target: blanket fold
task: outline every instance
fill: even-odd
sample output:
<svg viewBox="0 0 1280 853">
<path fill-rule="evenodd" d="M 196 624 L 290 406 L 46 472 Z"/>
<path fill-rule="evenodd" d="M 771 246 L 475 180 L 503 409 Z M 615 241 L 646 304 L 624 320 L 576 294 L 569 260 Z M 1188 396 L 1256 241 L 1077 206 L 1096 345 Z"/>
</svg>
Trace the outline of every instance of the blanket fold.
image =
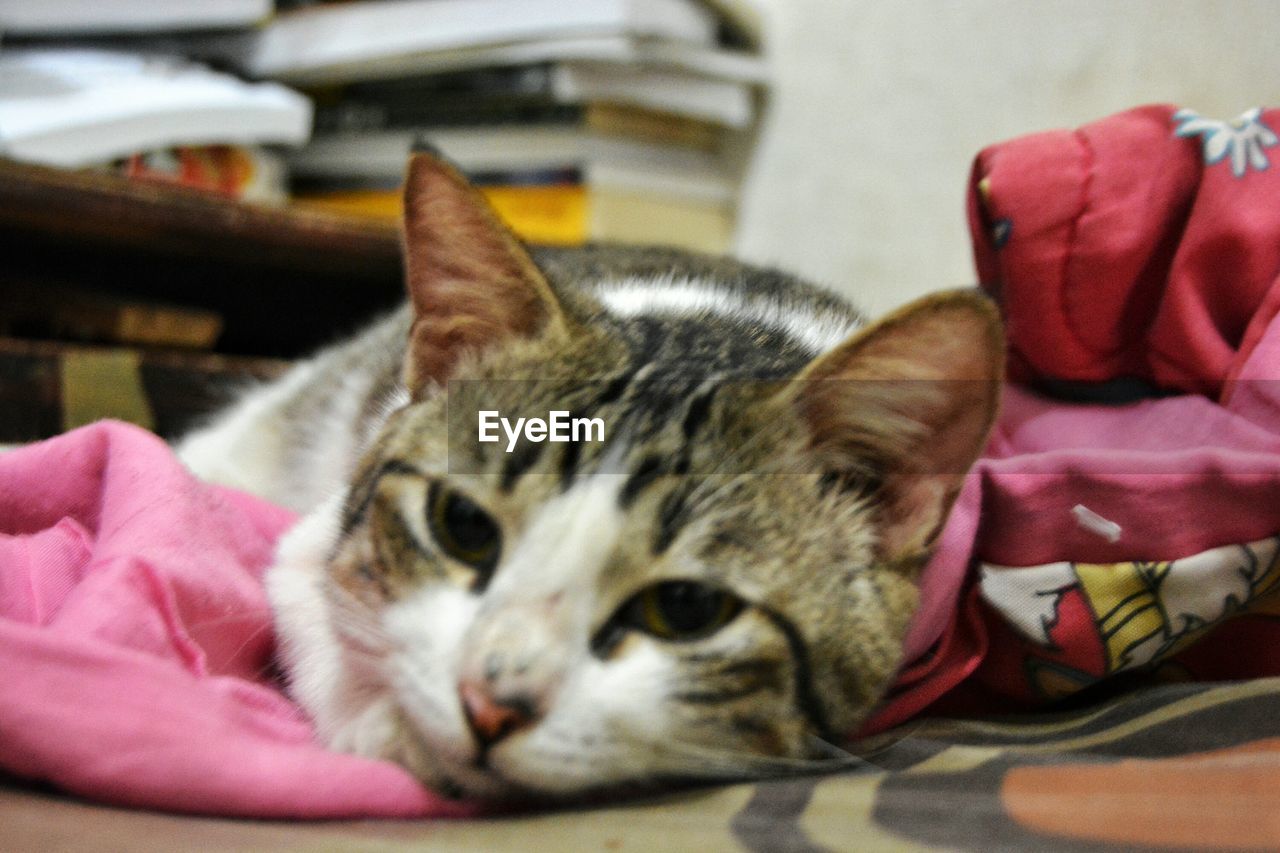
<svg viewBox="0 0 1280 853">
<path fill-rule="evenodd" d="M 923 601 L 907 637 L 907 661 L 890 700 L 867 728 L 875 731 L 923 711 L 989 713 L 1042 705 L 1120 673 L 1155 672 L 1170 679 L 1262 676 L 1280 673 L 1277 535 L 1280 529 L 1280 341 L 1280 186 L 1279 110 L 1253 109 L 1230 121 L 1209 120 L 1189 110 L 1156 104 L 1123 112 L 1075 130 L 1039 133 L 991 146 L 976 157 L 970 180 L 968 211 L 976 268 L 1006 318 L 1010 383 L 991 444 L 970 475 L 921 585 Z M 1130 398 L 1128 405 L 1077 404 L 1036 392 L 1066 388 L 1087 399 Z"/>
<path fill-rule="evenodd" d="M 273 632 L 260 576 L 270 561 L 275 539 L 294 519 L 289 512 L 247 495 L 202 484 L 190 476 L 160 439 L 127 424 L 104 422 L 0 456 L 0 671 L 5 677 L 4 701 L 0 703 L 0 767 L 22 776 L 51 782 L 66 791 L 109 803 L 187 812 L 258 817 L 310 817 L 448 815 L 467 813 L 465 808 L 432 796 L 397 766 L 328 752 L 315 743 L 312 727 L 272 678 Z"/>
</svg>

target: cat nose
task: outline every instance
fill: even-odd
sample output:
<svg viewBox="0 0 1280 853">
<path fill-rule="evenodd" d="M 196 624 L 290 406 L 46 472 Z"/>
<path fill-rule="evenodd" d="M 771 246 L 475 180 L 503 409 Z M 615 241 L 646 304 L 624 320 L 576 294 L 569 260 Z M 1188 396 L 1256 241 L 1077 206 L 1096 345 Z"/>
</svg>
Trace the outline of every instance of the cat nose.
<svg viewBox="0 0 1280 853">
<path fill-rule="evenodd" d="M 495 698 L 483 687 L 464 681 L 458 686 L 462 707 L 468 726 L 483 747 L 488 747 L 532 723 L 535 716 L 533 703 L 522 696 Z"/>
</svg>

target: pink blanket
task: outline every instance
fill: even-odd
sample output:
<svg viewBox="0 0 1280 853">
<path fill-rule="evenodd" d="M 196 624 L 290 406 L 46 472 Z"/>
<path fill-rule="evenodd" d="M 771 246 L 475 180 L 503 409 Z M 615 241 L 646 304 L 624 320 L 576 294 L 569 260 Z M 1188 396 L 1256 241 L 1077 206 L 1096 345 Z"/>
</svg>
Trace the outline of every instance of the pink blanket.
<svg viewBox="0 0 1280 853">
<path fill-rule="evenodd" d="M 1280 675 L 1280 298 L 1280 110 L 1252 109 L 1231 120 L 1216 120 L 1165 104 L 1132 109 L 1073 130 L 1041 132 L 991 146 L 977 155 L 967 205 L 976 265 L 984 287 L 1002 307 L 1008 339 L 1010 380 L 991 444 L 969 476 L 922 582 L 922 603 L 907 638 L 908 665 L 870 728 L 882 728 L 921 713 L 993 713 L 1043 705 L 1117 674 L 1158 671 L 1164 679 L 1241 678 Z M 1067 403 L 1073 393 L 1106 400 L 1105 389 L 1122 397 L 1145 388 L 1149 398 L 1122 406 Z M 1039 396 L 1037 386 L 1063 396 Z"/>
<path fill-rule="evenodd" d="M 240 493 L 194 481 L 160 439 L 126 424 L 102 422 L 31 447 L 0 454 L 0 671 L 4 683 L 0 714 L 0 766 L 20 776 L 49 781 L 64 790 L 114 804 L 199 813 L 264 817 L 460 815 L 464 808 L 432 796 L 397 766 L 328 752 L 314 743 L 312 727 L 282 692 L 270 669 L 274 635 L 260 577 L 270 561 L 274 540 L 293 519 L 287 511 Z"/>
</svg>

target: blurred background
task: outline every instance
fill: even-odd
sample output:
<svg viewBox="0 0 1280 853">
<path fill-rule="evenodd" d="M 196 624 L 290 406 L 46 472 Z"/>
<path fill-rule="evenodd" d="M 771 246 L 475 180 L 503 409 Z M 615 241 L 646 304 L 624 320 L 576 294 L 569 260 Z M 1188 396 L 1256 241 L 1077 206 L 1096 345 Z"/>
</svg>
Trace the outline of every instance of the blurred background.
<svg viewBox="0 0 1280 853">
<path fill-rule="evenodd" d="M 1138 104 L 1169 101 L 1221 119 L 1280 101 L 1280 8 L 1265 0 L 656 0 L 0 0 L 0 238 L 8 248 L 0 282 L 0 412 L 0 440 L 34 439 L 109 413 L 172 435 L 244 376 L 271 376 L 287 360 L 346 333 L 402 297 L 396 224 L 404 163 L 412 147 L 429 144 L 455 160 L 525 240 L 567 246 L 597 239 L 676 245 L 776 265 L 842 292 L 873 315 L 936 288 L 974 283 L 963 203 L 970 163 L 980 148 L 1020 134 L 1079 125 Z"/>
<path fill-rule="evenodd" d="M 773 61 L 772 103 L 745 191 L 735 247 L 746 258 L 776 262 L 847 293 L 873 314 L 927 291 L 974 281 L 964 214 L 964 197 L 971 159 L 983 147 L 1014 136 L 1054 128 L 1070 128 L 1143 103 L 1171 102 L 1216 118 L 1229 119 L 1254 106 L 1280 104 L 1280 6 L 1269 0 L 922 0 L 887 3 L 870 0 L 762 0 Z"/>
</svg>

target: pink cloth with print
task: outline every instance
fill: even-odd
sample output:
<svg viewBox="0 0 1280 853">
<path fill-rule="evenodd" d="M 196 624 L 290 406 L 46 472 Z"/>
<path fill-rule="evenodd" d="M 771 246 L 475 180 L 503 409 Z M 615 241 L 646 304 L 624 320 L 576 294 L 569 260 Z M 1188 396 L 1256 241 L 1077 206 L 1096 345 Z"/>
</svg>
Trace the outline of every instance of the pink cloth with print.
<svg viewBox="0 0 1280 853">
<path fill-rule="evenodd" d="M 261 580 L 277 537 L 293 520 L 291 513 L 249 496 L 196 482 L 159 438 L 132 426 L 105 421 L 29 447 L 0 454 L 0 669 L 4 682 L 0 714 L 0 768 L 101 802 L 187 812 L 260 817 L 406 816 L 460 814 L 463 809 L 432 796 L 397 766 L 329 752 L 316 744 L 312 727 L 270 676 L 274 634 Z"/>
<path fill-rule="evenodd" d="M 1009 343 L 1009 378 L 1003 411 L 984 459 L 972 470 L 924 578 L 921 607 L 907 637 L 907 664 L 889 701 L 868 728 L 880 729 L 923 711 L 1003 712 L 1045 701 L 1026 674 L 1035 667 L 1056 667 L 1057 683 L 1082 687 L 1107 674 L 1105 661 L 1092 660 L 1114 624 L 1070 601 L 1054 613 L 1053 642 L 1037 647 L 983 601 L 975 577 L 976 561 L 1008 567 L 1174 560 L 1222 546 L 1236 546 L 1280 534 L 1280 217 L 1280 110 L 1253 110 L 1230 122 L 1211 121 L 1170 106 L 1148 106 L 1118 114 L 1073 131 L 1039 133 L 986 148 L 975 160 L 969 195 L 969 220 L 979 278 L 1003 310 Z M 1238 617 L 1214 628 L 1178 661 L 1184 675 L 1205 678 L 1280 674 L 1280 621 L 1264 617 Z M 1075 404 L 1036 394 L 1031 386 L 1084 389 L 1119 378 L 1153 388 L 1153 398 L 1120 406 Z M 1080 523 L 1072 510 L 1079 504 L 1120 527 L 1114 543 Z M 1237 605 L 1224 587 L 1225 610 Z"/>
</svg>

